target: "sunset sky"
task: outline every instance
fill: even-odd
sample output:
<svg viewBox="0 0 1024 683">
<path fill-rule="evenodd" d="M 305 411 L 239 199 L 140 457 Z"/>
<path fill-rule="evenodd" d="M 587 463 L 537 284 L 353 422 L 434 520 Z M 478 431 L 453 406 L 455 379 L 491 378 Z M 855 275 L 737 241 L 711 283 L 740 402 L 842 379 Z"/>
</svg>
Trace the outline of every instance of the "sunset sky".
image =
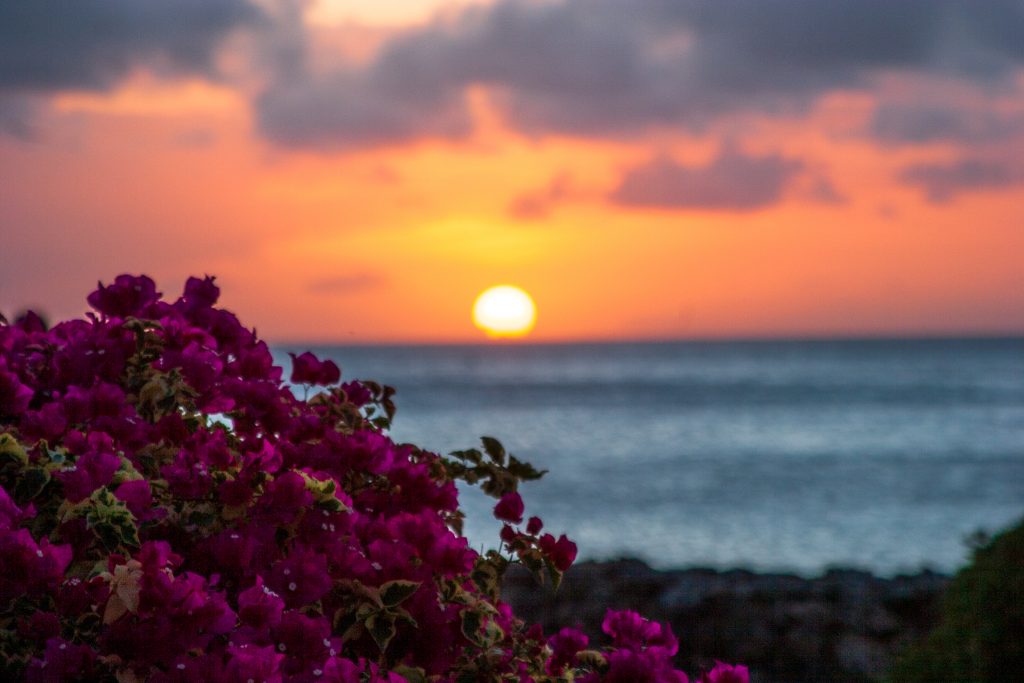
<svg viewBox="0 0 1024 683">
<path fill-rule="evenodd" d="M 123 272 L 151 274 L 166 294 L 176 296 L 187 275 L 216 274 L 224 304 L 270 340 L 294 342 L 436 342 L 484 340 L 469 314 L 476 295 L 493 284 L 516 284 L 532 294 L 538 310 L 534 341 L 780 336 L 1024 333 L 1024 2 L 1012 0 L 506 0 L 318 0 L 38 0 L 0 3 L 0 312 L 35 307 L 55 319 L 83 313 L 87 291 Z"/>
</svg>

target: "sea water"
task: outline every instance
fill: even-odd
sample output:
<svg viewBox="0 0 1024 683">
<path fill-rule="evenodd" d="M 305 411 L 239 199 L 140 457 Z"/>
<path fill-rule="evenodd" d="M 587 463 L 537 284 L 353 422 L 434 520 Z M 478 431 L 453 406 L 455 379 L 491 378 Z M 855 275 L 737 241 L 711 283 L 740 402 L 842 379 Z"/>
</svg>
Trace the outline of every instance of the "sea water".
<svg viewBox="0 0 1024 683">
<path fill-rule="evenodd" d="M 521 487 L 528 514 L 541 516 L 548 531 L 567 534 L 579 545 L 581 558 L 639 557 L 661 568 L 699 566 L 817 573 L 830 566 L 859 567 L 886 575 L 925 567 L 951 572 L 967 558 L 966 538 L 978 530 L 994 532 L 1024 515 L 1024 338 L 972 339 L 699 342 L 612 344 L 319 347 L 312 350 L 339 363 L 346 379 L 372 379 L 396 386 L 398 411 L 391 433 L 394 439 L 441 453 L 476 446 L 480 435 L 495 436 L 514 454 L 549 472 L 542 480 Z M 496 547 L 498 526 L 491 516 L 492 501 L 473 489 L 459 494 L 468 514 L 466 533 L 475 548 Z M 277 359 L 289 368 L 285 352 L 296 348 L 275 348 Z"/>
</svg>

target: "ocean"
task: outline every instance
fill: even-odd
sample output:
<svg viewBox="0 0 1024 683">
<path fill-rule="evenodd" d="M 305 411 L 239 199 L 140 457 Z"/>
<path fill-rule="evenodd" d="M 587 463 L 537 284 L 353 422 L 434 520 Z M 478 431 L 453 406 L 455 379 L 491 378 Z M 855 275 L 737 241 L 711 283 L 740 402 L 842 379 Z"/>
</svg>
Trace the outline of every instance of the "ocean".
<svg viewBox="0 0 1024 683">
<path fill-rule="evenodd" d="M 481 434 L 499 438 L 510 452 L 550 473 L 521 489 L 528 515 L 540 515 L 548 531 L 564 533 L 578 543 L 581 559 L 638 557 L 659 568 L 716 567 L 816 574 L 831 566 L 863 568 L 885 576 L 927 568 L 951 573 L 968 558 L 967 538 L 976 531 L 994 532 L 1024 516 L 1024 338 L 754 341 L 543 345 L 377 346 L 319 347 L 311 350 L 340 364 L 344 379 L 373 379 L 395 386 L 398 409 L 391 437 L 442 453 L 478 445 Z M 494 502 L 472 489 L 459 493 L 468 516 L 465 533 L 475 548 L 496 547 L 498 526 L 489 513 Z M 288 369 L 286 351 L 299 348 L 275 348 L 275 356 Z"/>
</svg>

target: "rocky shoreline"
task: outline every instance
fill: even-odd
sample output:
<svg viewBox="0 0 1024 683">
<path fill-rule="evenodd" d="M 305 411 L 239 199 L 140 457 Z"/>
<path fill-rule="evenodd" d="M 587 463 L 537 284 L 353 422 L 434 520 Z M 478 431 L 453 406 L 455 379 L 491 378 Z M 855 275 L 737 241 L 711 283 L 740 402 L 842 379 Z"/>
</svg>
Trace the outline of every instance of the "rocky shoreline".
<svg viewBox="0 0 1024 683">
<path fill-rule="evenodd" d="M 564 625 L 581 625 L 587 634 L 603 643 L 599 628 L 606 608 L 635 609 L 650 618 L 670 623 L 680 642 L 679 665 L 691 672 L 712 667 L 715 659 L 749 665 L 752 683 L 797 683 L 807 681 L 862 683 L 884 680 L 898 650 L 924 634 L 936 623 L 942 592 L 950 578 L 927 570 L 914 575 L 883 578 L 858 570 L 834 569 L 810 580 L 796 575 L 698 569 L 656 571 L 637 559 L 607 562 L 582 562 L 570 569 L 557 593 L 537 587 L 529 573 L 511 570 L 506 578 L 504 595 L 519 616 L 544 625 L 546 634 Z"/>
</svg>

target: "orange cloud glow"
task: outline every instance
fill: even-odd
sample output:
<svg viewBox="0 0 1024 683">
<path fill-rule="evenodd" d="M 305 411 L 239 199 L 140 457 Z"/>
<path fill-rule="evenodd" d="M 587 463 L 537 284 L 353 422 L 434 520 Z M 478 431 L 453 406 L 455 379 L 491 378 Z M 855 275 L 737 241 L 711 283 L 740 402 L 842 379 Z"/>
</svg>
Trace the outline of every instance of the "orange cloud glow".
<svg viewBox="0 0 1024 683">
<path fill-rule="evenodd" d="M 287 147 L 264 138 L 251 102 L 256 87 L 195 77 L 168 79 L 143 68 L 108 90 L 71 89 L 54 93 L 34 123 L 40 132 L 34 139 L 0 135 L 0 227 L 0 311 L 35 305 L 57 317 L 81 313 L 94 282 L 124 272 L 149 272 L 169 295 L 191 274 L 217 274 L 227 305 L 271 340 L 315 342 L 413 341 L 436 342 L 483 340 L 469 314 L 475 295 L 494 283 L 515 282 L 531 293 L 539 311 L 531 341 L 747 336 L 1024 333 L 1024 245 L 1022 189 L 1014 174 L 971 177 L 944 202 L 900 177 L 914 163 L 942 167 L 977 151 L 979 143 L 940 139 L 899 144 L 859 133 L 902 82 L 896 75 L 873 90 L 837 87 L 801 110 L 779 115 L 747 110 L 723 115 L 700 130 L 660 125 L 642 134 L 572 134 L 517 126 L 502 88 L 476 85 L 465 92 L 472 124 L 467 134 L 449 137 L 417 132 L 415 138 L 353 148 Z M 702 205 L 689 196 L 685 205 L 632 204 L 616 200 L 616 190 L 630 171 L 662 158 L 691 182 L 723 183 L 708 171 L 726 148 L 740 163 L 774 156 L 791 160 L 786 174 L 748 206 Z M 1006 97 L 990 107 L 977 99 L 996 123 L 1016 121 L 1024 96 Z M 999 163 L 1021 148 L 1024 127 L 984 150 Z M 347 9 L 320 4 L 315 21 L 329 23 Z"/>
</svg>

